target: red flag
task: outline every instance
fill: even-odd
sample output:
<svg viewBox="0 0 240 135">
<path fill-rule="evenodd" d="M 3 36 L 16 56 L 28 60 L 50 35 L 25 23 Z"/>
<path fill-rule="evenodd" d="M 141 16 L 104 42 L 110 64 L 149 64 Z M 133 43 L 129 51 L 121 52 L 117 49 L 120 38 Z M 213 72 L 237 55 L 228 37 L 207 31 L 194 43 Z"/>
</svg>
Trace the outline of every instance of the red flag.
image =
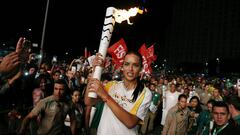
<svg viewBox="0 0 240 135">
<path fill-rule="evenodd" d="M 148 58 L 151 62 L 156 60 L 157 58 L 157 57 L 154 53 L 154 45 L 151 45 L 148 49 L 148 53 L 147 60 Z"/>
<path fill-rule="evenodd" d="M 115 68 L 115 69 L 119 69 L 122 65 L 122 62 L 119 61 L 113 58 L 112 59 L 113 64 Z"/>
<path fill-rule="evenodd" d="M 147 58 L 148 54 L 148 52 L 145 42 L 140 48 L 138 51 L 142 56 L 146 56 Z"/>
<path fill-rule="evenodd" d="M 128 50 L 125 42 L 123 38 L 122 37 L 119 41 L 114 44 L 109 48 L 108 49 L 108 53 L 111 54 L 113 62 L 116 64 L 116 68 L 118 68 L 122 65 L 123 61 L 123 59 L 125 55 Z"/>
<path fill-rule="evenodd" d="M 150 66 L 151 63 L 149 62 L 147 58 L 148 56 L 148 50 L 145 44 L 145 42 L 140 48 L 138 51 L 142 56 L 143 60 L 143 72 L 150 74 L 152 71 L 151 67 Z"/>
</svg>

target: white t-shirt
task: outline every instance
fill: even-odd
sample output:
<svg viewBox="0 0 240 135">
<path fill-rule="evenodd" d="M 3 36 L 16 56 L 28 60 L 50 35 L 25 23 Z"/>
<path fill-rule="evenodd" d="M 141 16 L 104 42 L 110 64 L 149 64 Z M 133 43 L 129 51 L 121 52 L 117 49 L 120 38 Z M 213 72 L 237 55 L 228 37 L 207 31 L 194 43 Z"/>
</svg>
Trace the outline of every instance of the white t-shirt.
<svg viewBox="0 0 240 135">
<path fill-rule="evenodd" d="M 103 110 L 97 133 L 97 135 L 137 135 L 138 133 L 138 131 L 137 126 L 131 129 L 128 129 L 114 114 L 107 104 L 105 104 Z M 111 87 L 109 91 L 109 95 L 123 108 L 127 111 L 130 112 L 133 107 L 138 100 L 140 96 L 140 94 L 138 97 L 136 101 L 132 103 L 131 104 L 132 95 L 134 90 L 126 90 L 122 81 L 119 82 Z M 139 119 L 144 120 L 144 116 L 145 117 L 151 102 L 152 95 L 149 89 L 146 89 L 145 95 L 143 100 L 137 111 L 137 113 L 136 115 Z"/>
</svg>

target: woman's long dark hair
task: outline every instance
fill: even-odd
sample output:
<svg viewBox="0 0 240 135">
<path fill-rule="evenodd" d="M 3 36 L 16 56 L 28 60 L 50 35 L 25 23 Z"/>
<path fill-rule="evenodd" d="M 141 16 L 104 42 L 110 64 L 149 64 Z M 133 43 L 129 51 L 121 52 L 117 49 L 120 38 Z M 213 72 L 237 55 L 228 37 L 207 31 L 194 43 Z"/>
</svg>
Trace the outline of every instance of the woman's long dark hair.
<svg viewBox="0 0 240 135">
<path fill-rule="evenodd" d="M 198 97 L 197 96 L 193 96 L 190 100 L 189 103 L 194 99 L 196 99 L 198 103 L 196 107 L 196 108 L 195 112 L 198 113 L 200 113 L 202 110 L 201 103 Z M 192 107 L 188 107 L 190 108 L 191 111 L 192 109 Z"/>
<path fill-rule="evenodd" d="M 140 93 L 141 93 L 144 88 L 144 86 L 140 79 L 140 77 L 138 77 L 137 80 L 137 85 L 133 93 L 133 99 L 132 100 L 133 102 L 136 101 L 137 98 Z"/>
<path fill-rule="evenodd" d="M 137 85 L 133 93 L 132 103 L 133 102 L 137 100 L 135 99 L 137 99 L 139 94 L 143 91 L 144 86 L 140 79 L 140 77 L 138 77 L 137 80 Z M 141 66 L 142 68 L 142 64 L 143 60 L 142 55 L 138 52 L 134 51 L 131 51 L 127 52 L 125 56 L 131 54 L 133 54 L 139 57 L 139 63 Z"/>
</svg>

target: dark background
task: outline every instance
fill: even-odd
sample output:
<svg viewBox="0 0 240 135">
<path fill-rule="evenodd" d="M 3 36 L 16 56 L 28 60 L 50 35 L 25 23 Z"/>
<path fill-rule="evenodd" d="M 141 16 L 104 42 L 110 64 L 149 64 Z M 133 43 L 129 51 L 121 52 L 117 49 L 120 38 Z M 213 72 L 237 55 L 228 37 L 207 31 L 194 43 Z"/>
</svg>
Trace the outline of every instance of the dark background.
<svg viewBox="0 0 240 135">
<path fill-rule="evenodd" d="M 110 45 L 122 38 L 126 41 L 128 48 L 137 51 L 144 42 L 149 46 L 155 43 L 155 49 L 158 56 L 156 64 L 164 64 L 177 67 L 183 71 L 201 71 L 207 66 L 210 71 L 217 72 L 215 67 L 219 66 L 221 72 L 240 72 L 239 68 L 240 48 L 240 16 L 240 1 L 238 0 L 142 0 L 116 0 L 86 1 L 68 1 L 50 0 L 46 29 L 44 47 L 47 56 L 57 55 L 59 58 L 74 57 L 79 56 L 84 54 L 84 46 L 94 54 L 94 50 L 98 50 L 103 23 L 107 6 L 112 6 L 123 9 L 127 9 L 134 6 L 145 7 L 148 12 L 130 19 L 134 25 L 129 25 L 125 22 L 115 25 Z M 0 42 L 6 46 L 14 46 L 19 36 L 26 36 L 36 43 L 40 46 L 43 27 L 44 17 L 46 6 L 46 0 L 24 0 L 20 1 L 14 0 L 2 0 L 0 3 L 0 15 L 1 19 L 0 32 Z M 30 27 L 33 31 L 27 31 Z M 64 54 L 68 52 L 68 57 Z M 215 60 L 219 57 L 219 61 Z"/>
</svg>

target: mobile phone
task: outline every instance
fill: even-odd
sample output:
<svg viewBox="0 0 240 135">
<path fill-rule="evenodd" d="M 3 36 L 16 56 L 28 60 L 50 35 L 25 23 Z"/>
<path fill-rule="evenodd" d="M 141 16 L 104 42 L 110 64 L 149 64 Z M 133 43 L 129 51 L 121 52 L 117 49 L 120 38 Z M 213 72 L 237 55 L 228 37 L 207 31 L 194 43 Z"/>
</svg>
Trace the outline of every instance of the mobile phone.
<svg viewBox="0 0 240 135">
<path fill-rule="evenodd" d="M 57 56 L 53 56 L 52 61 L 52 63 L 56 63 L 57 61 Z"/>
<path fill-rule="evenodd" d="M 81 64 L 77 64 L 77 71 L 80 71 L 81 67 Z"/>
<path fill-rule="evenodd" d="M 28 40 L 24 40 L 22 49 L 21 50 L 19 56 L 20 54 L 20 59 L 22 63 L 24 63 L 28 61 L 30 52 L 31 52 L 31 42 Z"/>
<path fill-rule="evenodd" d="M 71 71 L 74 73 L 76 73 L 76 66 L 72 66 Z"/>
</svg>

